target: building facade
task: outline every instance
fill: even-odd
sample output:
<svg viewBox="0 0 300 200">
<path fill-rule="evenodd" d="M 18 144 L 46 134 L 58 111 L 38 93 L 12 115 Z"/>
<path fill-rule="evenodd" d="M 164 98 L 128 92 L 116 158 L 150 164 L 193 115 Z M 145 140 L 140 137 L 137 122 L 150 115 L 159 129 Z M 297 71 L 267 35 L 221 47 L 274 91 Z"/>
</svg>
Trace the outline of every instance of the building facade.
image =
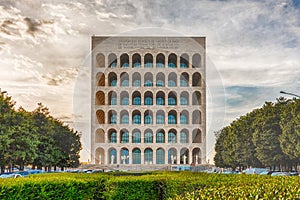
<svg viewBox="0 0 300 200">
<path fill-rule="evenodd" d="M 205 70 L 206 66 L 205 57 L 205 37 L 107 37 L 93 36 L 92 38 L 91 103 L 91 163 L 113 167 L 128 166 L 150 166 L 162 167 L 168 165 L 197 165 L 206 163 L 206 101 Z"/>
</svg>

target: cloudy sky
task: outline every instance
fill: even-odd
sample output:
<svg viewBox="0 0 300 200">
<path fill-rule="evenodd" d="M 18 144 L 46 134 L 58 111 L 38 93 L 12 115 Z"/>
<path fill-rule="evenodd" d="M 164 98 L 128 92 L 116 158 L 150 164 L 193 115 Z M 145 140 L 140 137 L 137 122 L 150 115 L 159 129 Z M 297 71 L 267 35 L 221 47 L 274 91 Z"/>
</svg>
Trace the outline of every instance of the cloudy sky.
<svg viewBox="0 0 300 200">
<path fill-rule="evenodd" d="M 0 87 L 2 91 L 6 91 L 21 106 L 31 111 L 37 106 L 37 102 L 41 102 L 49 108 L 52 115 L 72 125 L 83 134 L 84 147 L 88 148 L 89 144 L 88 133 L 88 120 L 87 113 L 80 111 L 80 107 L 88 106 L 87 93 L 82 91 L 89 88 L 89 71 L 88 67 L 90 50 L 90 40 L 92 35 L 112 35 L 141 34 L 151 35 L 158 30 L 165 30 L 176 35 L 195 36 L 205 36 L 207 40 L 207 81 L 208 95 L 207 149 L 208 159 L 212 159 L 213 154 L 214 132 L 233 120 L 255 108 L 262 106 L 265 101 L 273 101 L 278 97 L 281 90 L 300 94 L 300 0 L 197 0 L 165 0 L 146 0 L 142 1 L 132 0 L 115 1 L 99 0 L 0 0 Z M 82 160 L 88 160 L 89 149 L 82 152 Z"/>
</svg>

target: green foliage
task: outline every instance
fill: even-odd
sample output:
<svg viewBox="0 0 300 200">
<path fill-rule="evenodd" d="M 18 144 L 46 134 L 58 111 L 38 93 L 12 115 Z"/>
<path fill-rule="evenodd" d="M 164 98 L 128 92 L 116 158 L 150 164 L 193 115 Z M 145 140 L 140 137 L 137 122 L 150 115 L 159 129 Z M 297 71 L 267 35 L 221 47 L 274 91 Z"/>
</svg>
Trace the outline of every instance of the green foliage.
<svg viewBox="0 0 300 200">
<path fill-rule="evenodd" d="M 113 200 L 122 199 L 156 200 L 173 199 L 181 200 L 196 199 L 296 199 L 300 198 L 300 194 L 299 177 L 277 177 L 253 175 L 235 175 L 213 174 L 182 172 L 157 172 L 151 174 L 139 176 L 133 176 L 129 173 L 121 176 L 114 176 L 117 174 L 74 174 L 70 173 L 50 174 L 36 175 L 26 178 L 0 180 L 0 199 L 82 199 L 86 200 L 91 199 L 115 199 Z"/>
</svg>

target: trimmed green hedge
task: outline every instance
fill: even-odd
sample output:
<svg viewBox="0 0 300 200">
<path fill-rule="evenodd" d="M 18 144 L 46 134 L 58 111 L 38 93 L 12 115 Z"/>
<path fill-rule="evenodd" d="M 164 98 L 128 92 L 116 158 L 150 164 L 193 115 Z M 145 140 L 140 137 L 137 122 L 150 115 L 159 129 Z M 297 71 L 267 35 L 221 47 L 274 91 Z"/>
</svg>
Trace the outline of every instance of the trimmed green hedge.
<svg viewBox="0 0 300 200">
<path fill-rule="evenodd" d="M 92 199 L 125 200 L 129 199 L 131 200 L 138 199 L 136 200 L 174 199 L 178 200 L 189 199 L 300 199 L 300 177 L 276 177 L 253 175 L 234 175 L 212 174 L 184 172 L 157 172 L 149 174 L 138 176 L 135 176 L 139 174 L 120 174 L 113 173 L 93 174 L 77 174 L 67 173 L 34 175 L 26 178 L 10 179 L 0 179 L 0 199 L 64 199 L 82 199 L 87 200 Z"/>
</svg>

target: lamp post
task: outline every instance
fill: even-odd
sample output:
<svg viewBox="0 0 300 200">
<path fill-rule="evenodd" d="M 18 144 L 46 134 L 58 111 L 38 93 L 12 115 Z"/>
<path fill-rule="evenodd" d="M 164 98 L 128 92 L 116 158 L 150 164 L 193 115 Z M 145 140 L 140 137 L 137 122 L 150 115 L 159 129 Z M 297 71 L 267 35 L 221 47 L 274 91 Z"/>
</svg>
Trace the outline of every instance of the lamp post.
<svg viewBox="0 0 300 200">
<path fill-rule="evenodd" d="M 300 98 L 300 96 L 292 93 L 281 91 L 280 92 L 280 93 L 289 95 L 294 96 L 298 98 Z"/>
</svg>

